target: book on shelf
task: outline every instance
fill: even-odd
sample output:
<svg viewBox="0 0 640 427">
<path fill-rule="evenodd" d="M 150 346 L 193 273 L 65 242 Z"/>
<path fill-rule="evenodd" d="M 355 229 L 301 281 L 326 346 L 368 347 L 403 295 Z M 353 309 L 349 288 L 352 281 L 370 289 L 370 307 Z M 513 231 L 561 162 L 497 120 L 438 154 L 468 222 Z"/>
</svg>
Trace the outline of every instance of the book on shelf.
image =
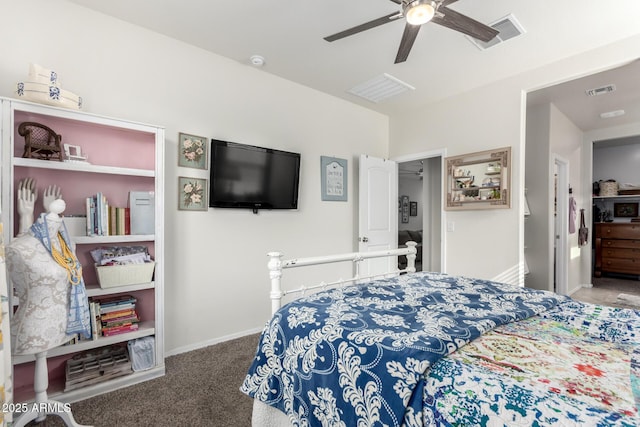
<svg viewBox="0 0 640 427">
<path fill-rule="evenodd" d="M 116 306 L 120 304 L 127 304 L 134 303 L 138 300 L 132 295 L 130 295 L 120 295 L 116 296 L 95 298 L 94 300 L 99 302 L 101 309 L 104 309 L 110 307 Z"/>
<path fill-rule="evenodd" d="M 127 207 L 120 207 L 111 205 L 103 193 L 99 192 L 96 195 L 86 198 L 87 232 L 87 236 L 99 236 L 126 235 L 130 235 L 130 209 Z"/>
<path fill-rule="evenodd" d="M 112 312 L 104 313 L 100 313 L 100 317 L 103 322 L 109 320 L 115 319 L 122 318 L 134 315 L 138 315 L 137 314 L 134 307 L 129 309 Z"/>
<path fill-rule="evenodd" d="M 126 333 L 136 331 L 140 328 L 139 327 L 138 323 L 134 323 L 127 325 L 118 327 L 103 329 L 102 333 L 104 337 L 111 336 Z"/>
<path fill-rule="evenodd" d="M 98 302 L 94 301 L 90 301 L 89 304 L 90 309 L 91 331 L 91 338 L 96 341 L 101 334 L 101 332 L 100 306 Z"/>
<path fill-rule="evenodd" d="M 136 312 L 130 316 L 112 319 L 106 320 L 107 321 L 102 321 L 103 329 L 109 329 L 114 327 L 118 327 L 125 326 L 136 323 L 140 321 Z"/>
</svg>

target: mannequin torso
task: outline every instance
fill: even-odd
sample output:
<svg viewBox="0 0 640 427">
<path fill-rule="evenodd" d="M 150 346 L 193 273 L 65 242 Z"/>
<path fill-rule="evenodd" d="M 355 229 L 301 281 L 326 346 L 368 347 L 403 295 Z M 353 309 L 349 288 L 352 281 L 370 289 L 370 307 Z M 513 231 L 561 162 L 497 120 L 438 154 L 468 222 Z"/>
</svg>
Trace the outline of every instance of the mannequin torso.
<svg viewBox="0 0 640 427">
<path fill-rule="evenodd" d="M 66 269 L 56 263 L 49 252 L 38 239 L 29 232 L 13 240 L 6 248 L 6 261 L 10 277 L 19 301 L 18 308 L 12 319 L 11 327 L 12 353 L 17 355 L 38 353 L 59 346 L 70 339 L 66 332 L 69 308 L 69 298 L 70 286 Z M 47 227 L 52 245 L 59 250 L 59 244 L 56 237 L 63 219 L 55 213 L 48 213 L 47 218 Z"/>
</svg>

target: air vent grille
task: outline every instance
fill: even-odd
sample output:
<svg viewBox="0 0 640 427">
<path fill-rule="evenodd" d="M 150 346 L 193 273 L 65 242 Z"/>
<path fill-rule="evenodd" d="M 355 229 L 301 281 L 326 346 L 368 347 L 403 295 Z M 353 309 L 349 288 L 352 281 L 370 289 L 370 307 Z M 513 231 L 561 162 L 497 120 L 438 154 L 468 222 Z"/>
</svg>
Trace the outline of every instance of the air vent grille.
<svg viewBox="0 0 640 427">
<path fill-rule="evenodd" d="M 589 96 L 596 96 L 606 94 L 612 92 L 616 90 L 616 86 L 614 84 L 610 84 L 604 86 L 587 90 L 586 89 L 586 94 Z"/>
<path fill-rule="evenodd" d="M 522 26 L 517 20 L 513 14 L 507 16 L 489 25 L 493 28 L 499 31 L 498 35 L 488 42 L 481 41 L 472 37 L 466 36 L 470 41 L 480 49 L 484 50 L 518 36 L 526 32 Z"/>
<path fill-rule="evenodd" d="M 414 90 L 414 87 L 394 77 L 385 73 L 381 75 L 358 85 L 347 91 L 352 94 L 358 96 L 374 103 L 378 103 L 384 100 L 410 90 Z"/>
</svg>

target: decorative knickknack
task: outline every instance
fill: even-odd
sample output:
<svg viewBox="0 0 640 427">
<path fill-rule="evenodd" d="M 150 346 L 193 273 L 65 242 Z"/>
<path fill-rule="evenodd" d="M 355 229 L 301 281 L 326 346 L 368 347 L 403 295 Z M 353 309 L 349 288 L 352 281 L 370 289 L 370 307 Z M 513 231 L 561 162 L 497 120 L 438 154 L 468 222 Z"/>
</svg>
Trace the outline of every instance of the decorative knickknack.
<svg viewBox="0 0 640 427">
<path fill-rule="evenodd" d="M 28 81 L 18 82 L 16 92 L 19 98 L 29 101 L 55 106 L 73 109 L 82 109 L 82 98 L 74 93 L 63 89 L 61 87 L 57 72 L 52 70 L 47 69 L 36 64 L 30 64 Z"/>
<path fill-rule="evenodd" d="M 61 144 L 61 136 L 47 126 L 33 122 L 22 122 L 18 128 L 18 133 L 25 138 L 25 142 L 24 151 L 22 157 L 46 160 L 57 160 L 62 161 Z"/>
</svg>

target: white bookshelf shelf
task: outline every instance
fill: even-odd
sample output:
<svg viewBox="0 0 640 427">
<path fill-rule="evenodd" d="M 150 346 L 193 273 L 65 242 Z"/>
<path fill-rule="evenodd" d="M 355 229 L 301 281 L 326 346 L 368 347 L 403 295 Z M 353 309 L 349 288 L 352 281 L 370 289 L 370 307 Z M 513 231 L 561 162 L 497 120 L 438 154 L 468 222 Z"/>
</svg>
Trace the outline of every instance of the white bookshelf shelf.
<svg viewBox="0 0 640 427">
<path fill-rule="evenodd" d="M 155 171 L 143 169 L 125 168 L 107 166 L 93 165 L 89 163 L 71 162 L 49 161 L 17 157 L 13 161 L 15 167 L 43 168 L 44 169 L 75 172 L 107 174 L 130 176 L 151 177 L 155 177 Z"/>
<path fill-rule="evenodd" d="M 60 346 L 50 350 L 46 353 L 48 358 L 53 357 L 71 354 L 92 349 L 110 345 L 146 336 L 154 335 L 155 329 L 153 321 L 140 322 L 139 330 L 135 331 L 106 337 L 100 337 L 95 340 L 90 340 L 82 341 L 76 344 Z M 35 355 L 20 355 L 13 358 L 14 365 L 26 363 L 35 361 Z"/>
</svg>

